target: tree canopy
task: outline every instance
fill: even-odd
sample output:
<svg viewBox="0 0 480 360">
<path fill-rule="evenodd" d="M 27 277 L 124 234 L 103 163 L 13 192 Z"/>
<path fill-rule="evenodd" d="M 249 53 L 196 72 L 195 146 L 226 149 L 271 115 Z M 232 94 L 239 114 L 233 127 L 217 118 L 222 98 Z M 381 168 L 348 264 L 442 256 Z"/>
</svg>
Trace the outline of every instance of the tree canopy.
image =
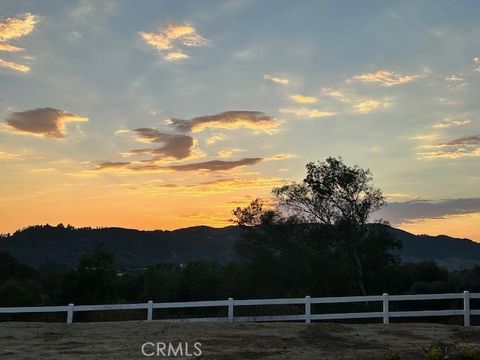
<svg viewBox="0 0 480 360">
<path fill-rule="evenodd" d="M 346 165 L 341 158 L 328 157 L 324 162 L 306 164 L 307 175 L 301 183 L 294 183 L 273 189 L 276 206 L 266 210 L 263 201 L 258 198 L 245 208 L 238 208 L 233 211 L 237 224 L 246 229 L 245 239 L 239 246 L 239 250 L 252 261 L 261 257 L 266 262 L 265 255 L 278 260 L 283 256 L 287 264 L 292 264 L 299 255 L 303 256 L 296 266 L 305 267 L 318 262 L 326 262 L 330 259 L 337 259 L 336 271 L 343 273 L 347 268 L 347 278 L 356 284 L 361 293 L 366 294 L 367 290 L 365 283 L 371 271 L 378 271 L 380 267 L 388 268 L 397 261 L 391 252 L 400 245 L 387 232 L 383 223 L 368 224 L 371 215 L 385 204 L 382 192 L 373 185 L 373 177 L 370 171 L 359 167 Z M 311 273 L 314 268 L 309 268 L 304 270 Z"/>
</svg>

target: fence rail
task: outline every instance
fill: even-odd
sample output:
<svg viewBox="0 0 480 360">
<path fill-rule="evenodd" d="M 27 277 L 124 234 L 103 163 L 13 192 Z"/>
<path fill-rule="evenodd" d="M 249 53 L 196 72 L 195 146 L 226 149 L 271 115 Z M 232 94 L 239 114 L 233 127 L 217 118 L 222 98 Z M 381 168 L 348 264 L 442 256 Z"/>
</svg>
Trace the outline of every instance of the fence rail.
<svg viewBox="0 0 480 360">
<path fill-rule="evenodd" d="M 309 323 L 313 320 L 369 319 L 374 318 L 382 318 L 384 324 L 388 324 L 391 318 L 449 316 L 464 316 L 464 326 L 470 326 L 471 316 L 480 316 L 480 309 L 470 309 L 470 299 L 480 299 L 480 293 L 470 293 L 466 290 L 462 293 L 427 294 L 409 295 L 392 295 L 386 294 L 375 296 L 361 296 L 312 298 L 308 296 L 301 298 L 267 299 L 237 300 L 230 298 L 228 300 L 208 301 L 176 302 L 155 303 L 151 300 L 146 303 L 128 304 L 82 305 L 69 304 L 65 306 L 12 307 L 0 307 L 0 314 L 49 313 L 66 312 L 66 322 L 72 324 L 75 312 L 126 310 L 133 310 L 144 309 L 147 313 L 147 321 L 153 321 L 153 309 L 171 309 L 217 307 L 227 307 L 227 317 L 212 317 L 177 319 L 171 319 L 167 321 L 182 321 L 197 322 L 201 321 L 216 322 L 302 321 Z M 390 311 L 390 302 L 436 300 L 450 300 L 452 299 L 463 300 L 463 309 L 429 310 L 403 311 Z M 268 305 L 304 305 L 304 313 L 295 315 L 234 316 L 235 306 L 264 306 Z M 312 314 L 311 304 L 326 304 L 357 303 L 360 302 L 382 302 L 382 311 L 372 312 Z"/>
</svg>

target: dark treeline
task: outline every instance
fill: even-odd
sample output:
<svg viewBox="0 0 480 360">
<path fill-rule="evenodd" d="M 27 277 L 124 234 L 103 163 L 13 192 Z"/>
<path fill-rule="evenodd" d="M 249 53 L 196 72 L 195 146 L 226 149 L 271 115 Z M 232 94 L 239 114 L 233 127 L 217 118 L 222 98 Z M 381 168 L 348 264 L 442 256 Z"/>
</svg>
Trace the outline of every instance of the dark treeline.
<svg viewBox="0 0 480 360">
<path fill-rule="evenodd" d="M 12 257 L 5 253 L 0 253 L 0 306 L 63 305 L 71 302 L 77 304 L 130 303 L 152 300 L 156 302 L 169 301 L 207 300 L 224 299 L 230 297 L 241 298 L 288 297 L 346 295 L 361 294 L 345 267 L 335 265 L 336 258 L 317 264 L 305 265 L 299 268 L 297 261 L 268 260 L 251 262 L 239 262 L 223 265 L 205 261 L 192 263 L 180 267 L 164 264 L 149 267 L 144 271 L 134 274 L 120 274 L 115 271 L 113 254 L 103 247 L 99 247 L 93 251 L 82 256 L 76 268 L 72 269 L 62 268 L 37 270 L 19 263 Z M 448 272 L 431 261 L 413 264 L 398 264 L 390 267 L 386 273 L 379 274 L 374 267 L 366 269 L 366 289 L 369 294 L 379 294 L 386 292 L 392 294 L 458 292 L 466 290 L 480 293 L 480 266 L 469 270 Z"/>
<path fill-rule="evenodd" d="M 249 206 L 233 210 L 237 225 L 242 229 L 242 236 L 237 245 L 242 260 L 223 265 L 212 262 L 202 261 L 185 264 L 160 264 L 132 273 L 120 273 L 115 267 L 115 255 L 103 245 L 81 256 L 75 268 L 46 265 L 37 270 L 22 264 L 6 253 L 0 253 L 0 306 L 65 304 L 69 303 L 84 304 L 178 301 L 250 298 L 359 295 L 388 293 L 399 294 L 480 291 L 480 266 L 469 270 L 449 271 L 432 262 L 410 264 L 401 262 L 394 254 L 401 244 L 388 233 L 386 222 L 381 221 L 371 222 L 371 215 L 385 204 L 381 191 L 373 186 L 371 173 L 356 166 L 348 167 L 341 159 L 329 158 L 324 162 L 307 164 L 307 175 L 302 183 L 294 183 L 272 190 L 276 198 L 275 206 L 265 206 L 261 199 L 256 199 Z"/>
</svg>

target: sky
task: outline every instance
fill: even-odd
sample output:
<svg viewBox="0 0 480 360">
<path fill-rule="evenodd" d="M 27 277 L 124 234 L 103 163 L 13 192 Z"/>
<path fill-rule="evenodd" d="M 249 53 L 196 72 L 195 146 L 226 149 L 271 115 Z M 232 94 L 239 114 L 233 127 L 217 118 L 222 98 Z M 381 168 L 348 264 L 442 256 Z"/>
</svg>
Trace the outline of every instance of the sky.
<svg viewBox="0 0 480 360">
<path fill-rule="evenodd" d="M 202 224 L 219 227 L 231 224 L 233 207 L 246 205 L 255 197 L 269 198 L 273 187 L 304 179 L 306 163 L 340 155 L 347 164 L 369 168 L 389 205 L 377 215 L 395 226 L 419 234 L 444 234 L 480 241 L 480 49 L 480 2 L 472 0 L 446 1 L 285 1 L 280 0 L 174 1 L 144 0 L 0 1 L 0 232 L 7 233 L 32 224 L 61 223 L 77 226 L 118 226 L 142 229 L 171 229 Z"/>
</svg>

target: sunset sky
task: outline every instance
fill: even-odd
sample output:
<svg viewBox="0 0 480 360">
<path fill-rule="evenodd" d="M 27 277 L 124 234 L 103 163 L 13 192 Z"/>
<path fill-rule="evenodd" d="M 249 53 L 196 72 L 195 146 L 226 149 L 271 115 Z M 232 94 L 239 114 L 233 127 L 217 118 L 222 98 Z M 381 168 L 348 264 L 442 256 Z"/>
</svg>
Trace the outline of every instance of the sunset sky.
<svg viewBox="0 0 480 360">
<path fill-rule="evenodd" d="M 219 1 L 120 1 L 106 0 L 62 1 L 0 1 L 0 232 L 5 233 L 33 224 L 62 223 L 77 226 L 118 226 L 143 229 L 169 229 L 202 224 L 214 226 L 228 225 L 233 207 L 245 205 L 255 197 L 269 197 L 272 187 L 303 179 L 306 163 L 340 155 L 346 163 L 370 169 L 390 203 L 380 216 L 400 228 L 416 233 L 443 234 L 480 240 L 480 2 L 474 0 L 446 1 L 257 1 L 241 0 Z"/>
</svg>

